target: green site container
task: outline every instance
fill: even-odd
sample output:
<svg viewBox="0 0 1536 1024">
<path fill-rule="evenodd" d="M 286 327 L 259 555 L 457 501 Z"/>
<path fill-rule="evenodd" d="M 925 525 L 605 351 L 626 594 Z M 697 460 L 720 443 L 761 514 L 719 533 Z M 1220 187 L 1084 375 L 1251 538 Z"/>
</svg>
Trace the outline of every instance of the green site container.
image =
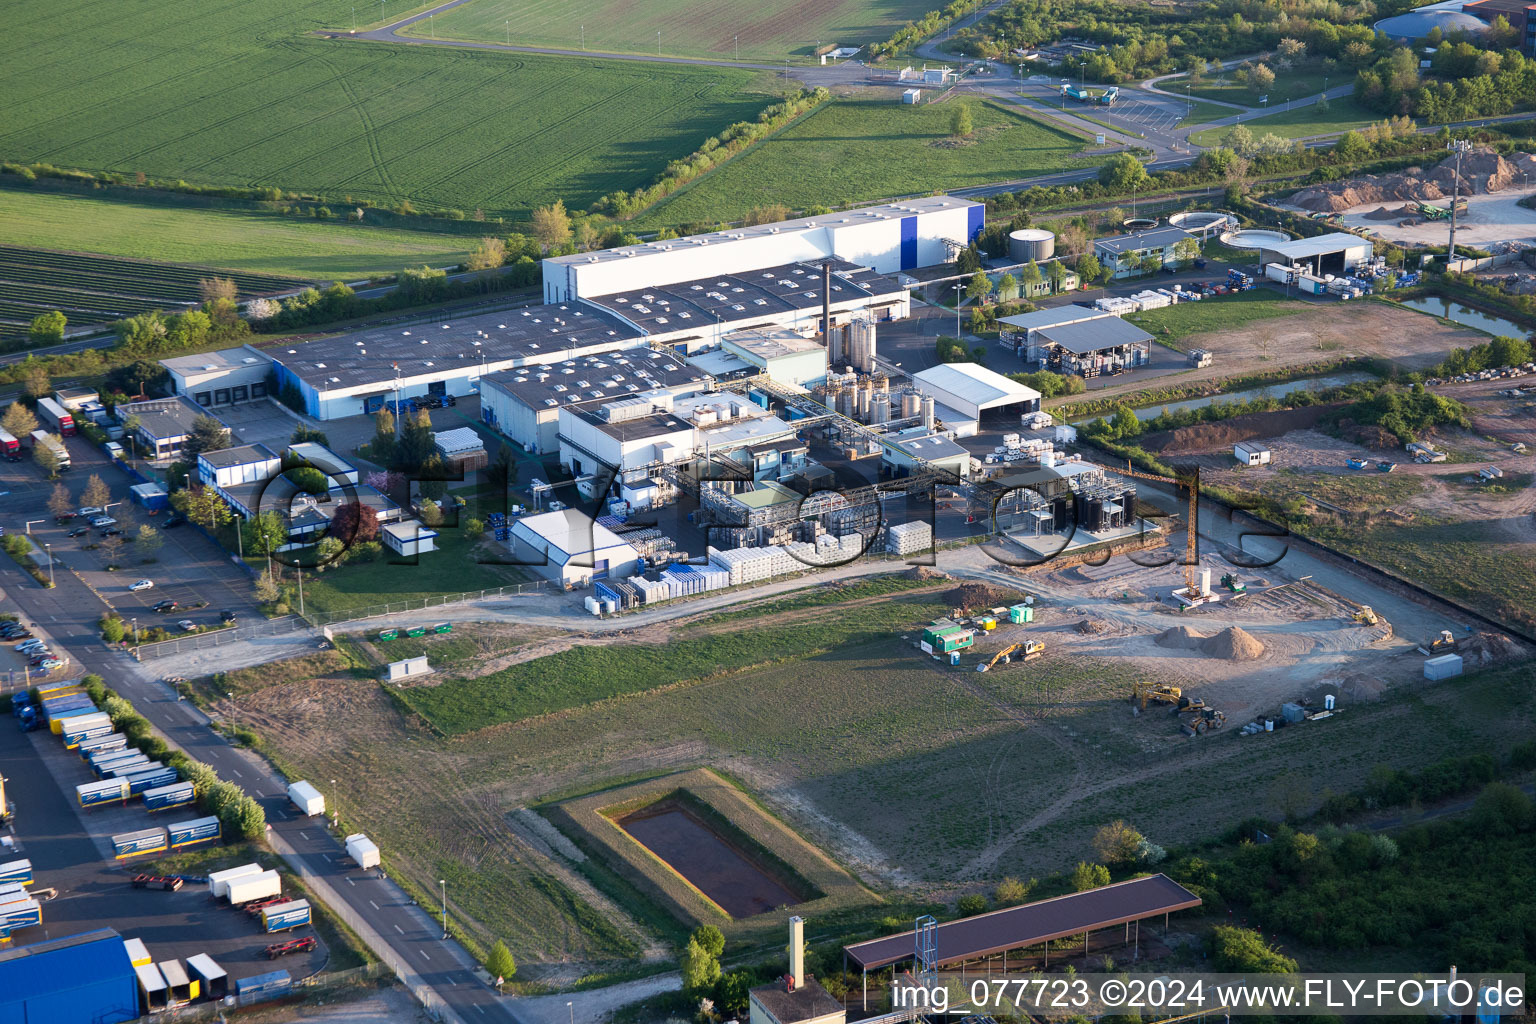
<svg viewBox="0 0 1536 1024">
<path fill-rule="evenodd" d="M 406 636 L 412 638 L 420 638 L 425 636 L 427 632 L 427 627 L 423 626 L 411 627 L 406 631 Z"/>
<path fill-rule="evenodd" d="M 448 634 L 452 632 L 452 623 L 444 622 L 431 627 L 434 634 Z"/>
<path fill-rule="evenodd" d="M 957 634 L 944 637 L 941 650 L 946 653 L 970 647 L 974 644 L 974 634 L 968 631 L 962 631 Z"/>
<path fill-rule="evenodd" d="M 1023 623 L 1031 623 L 1033 620 L 1033 607 L 1021 604 L 1010 607 L 1009 612 L 1009 621 L 1014 624 Z"/>
<path fill-rule="evenodd" d="M 380 641 L 389 641 L 399 638 L 399 630 L 396 628 L 390 628 L 380 631 L 378 637 Z"/>
</svg>

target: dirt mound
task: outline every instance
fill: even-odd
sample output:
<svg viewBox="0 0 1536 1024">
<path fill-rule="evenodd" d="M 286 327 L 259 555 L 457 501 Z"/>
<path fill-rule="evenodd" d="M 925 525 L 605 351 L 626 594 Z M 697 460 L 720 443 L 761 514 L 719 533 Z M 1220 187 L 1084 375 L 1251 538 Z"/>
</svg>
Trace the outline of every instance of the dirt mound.
<svg viewBox="0 0 1536 1024">
<path fill-rule="evenodd" d="M 1457 651 L 1462 655 L 1465 667 L 1478 667 L 1489 666 L 1520 657 L 1522 653 L 1517 643 L 1504 634 L 1482 632 L 1460 644 Z"/>
<path fill-rule="evenodd" d="M 1158 646 L 1173 649 L 1198 650 L 1207 638 L 1207 634 L 1202 633 L 1188 626 L 1177 626 L 1168 629 L 1159 634 L 1154 641 Z"/>
<path fill-rule="evenodd" d="M 1277 437 L 1292 430 L 1312 428 L 1329 412 L 1338 407 L 1334 403 L 1244 415 L 1217 422 L 1198 424 L 1148 436 L 1142 440 L 1142 446 L 1167 454 L 1186 454 L 1220 450 L 1246 440 Z"/>
<path fill-rule="evenodd" d="M 947 573 L 924 566 L 918 566 L 910 569 L 904 574 L 905 578 L 917 581 L 942 581 L 950 578 Z"/>
<path fill-rule="evenodd" d="M 1395 451 L 1400 447 L 1396 435 L 1377 425 L 1361 425 L 1348 418 L 1339 420 L 1339 428 L 1344 438 L 1366 447 L 1386 451 Z"/>
<path fill-rule="evenodd" d="M 1452 195 L 1455 187 L 1456 167 L 1454 157 L 1448 157 L 1430 169 L 1412 168 L 1393 174 L 1369 175 L 1321 184 L 1297 192 L 1291 199 L 1291 204 L 1317 212 L 1338 212 L 1367 204 L 1388 201 L 1436 201 Z M 1468 195 L 1502 191 L 1521 180 L 1521 169 L 1534 161 L 1528 155 L 1516 154 L 1513 160 L 1507 160 L 1489 147 L 1477 147 L 1462 158 L 1460 194 Z M 1404 209 L 1387 212 L 1377 210 L 1368 215 L 1380 219 L 1388 219 L 1415 211 Z"/>
<path fill-rule="evenodd" d="M 972 612 L 997 606 L 1014 604 L 1021 600 L 1022 596 L 1019 592 L 976 582 L 966 582 L 946 593 L 946 598 L 951 606 Z"/>
<path fill-rule="evenodd" d="M 1236 626 L 1226 628 L 1219 633 L 1202 641 L 1199 648 L 1207 655 L 1231 661 L 1248 661 L 1255 660 L 1262 656 L 1265 649 L 1262 643 L 1241 628 Z"/>
<path fill-rule="evenodd" d="M 1112 628 L 1110 624 L 1098 619 L 1083 619 L 1073 627 L 1079 634 L 1092 635 L 1105 633 Z"/>
<path fill-rule="evenodd" d="M 1382 206 L 1363 215 L 1368 219 L 1379 220 L 1395 220 L 1404 215 L 1405 211 L 1403 206 L 1391 207 Z"/>
</svg>

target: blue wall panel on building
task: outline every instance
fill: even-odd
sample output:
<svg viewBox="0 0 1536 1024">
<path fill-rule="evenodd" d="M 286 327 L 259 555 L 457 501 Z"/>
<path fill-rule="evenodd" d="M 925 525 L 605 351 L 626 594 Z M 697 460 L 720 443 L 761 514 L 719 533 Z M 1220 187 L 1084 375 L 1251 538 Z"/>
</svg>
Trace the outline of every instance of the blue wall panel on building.
<svg viewBox="0 0 1536 1024">
<path fill-rule="evenodd" d="M 916 268 L 918 259 L 918 219 L 915 215 L 901 218 L 900 225 L 900 263 L 902 271 Z"/>
</svg>

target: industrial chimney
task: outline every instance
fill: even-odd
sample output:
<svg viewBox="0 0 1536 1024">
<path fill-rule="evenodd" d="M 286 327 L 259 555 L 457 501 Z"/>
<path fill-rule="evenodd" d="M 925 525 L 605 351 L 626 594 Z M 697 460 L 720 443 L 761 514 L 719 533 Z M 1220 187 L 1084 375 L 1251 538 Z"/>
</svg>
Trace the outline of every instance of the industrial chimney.
<svg viewBox="0 0 1536 1024">
<path fill-rule="evenodd" d="M 790 931 L 789 948 L 789 975 L 791 991 L 798 991 L 804 983 L 803 950 L 803 919 L 798 916 L 792 916 L 789 920 Z"/>
</svg>

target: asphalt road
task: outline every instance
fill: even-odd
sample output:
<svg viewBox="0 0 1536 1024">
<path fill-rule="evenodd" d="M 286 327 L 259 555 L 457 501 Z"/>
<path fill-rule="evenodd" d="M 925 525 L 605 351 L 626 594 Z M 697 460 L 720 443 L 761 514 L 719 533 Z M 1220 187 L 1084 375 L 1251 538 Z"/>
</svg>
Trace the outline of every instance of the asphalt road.
<svg viewBox="0 0 1536 1024">
<path fill-rule="evenodd" d="M 458 943 L 441 939 L 441 928 L 393 882 L 360 872 L 345 858 L 341 842 L 321 822 L 295 818 L 286 797 L 286 783 L 261 760 L 229 744 L 194 706 L 178 700 L 171 688 L 154 676 L 154 662 L 142 666 L 124 653 L 106 649 L 99 639 L 97 621 L 108 605 L 85 581 L 96 577 L 88 565 L 81 574 L 58 569 L 55 590 L 44 589 L 6 558 L 0 561 L 0 588 L 11 601 L 0 606 L 41 627 L 72 660 L 70 674 L 96 673 L 134 703 L 169 741 L 212 767 L 261 802 L 269 818 L 272 845 L 404 978 L 425 999 L 439 1002 L 464 1021 L 516 1021 L 499 997 L 472 975 L 473 963 Z M 211 571 L 229 565 L 220 551 L 192 528 L 167 532 L 162 572 L 193 587 L 228 586 L 227 600 L 237 597 L 233 587 Z M 22 474 L 37 472 L 30 464 L 4 464 L 0 474 L 10 492 L 0 497 L 0 526 L 11 532 L 23 531 L 25 520 L 43 517 L 48 484 L 41 480 L 27 481 Z M 127 478 L 79 441 L 69 442 L 77 467 L 71 471 L 71 485 L 78 489 L 91 469 L 100 470 L 117 498 L 126 494 Z M 65 553 L 62 559 L 70 566 L 84 556 Z"/>
</svg>

